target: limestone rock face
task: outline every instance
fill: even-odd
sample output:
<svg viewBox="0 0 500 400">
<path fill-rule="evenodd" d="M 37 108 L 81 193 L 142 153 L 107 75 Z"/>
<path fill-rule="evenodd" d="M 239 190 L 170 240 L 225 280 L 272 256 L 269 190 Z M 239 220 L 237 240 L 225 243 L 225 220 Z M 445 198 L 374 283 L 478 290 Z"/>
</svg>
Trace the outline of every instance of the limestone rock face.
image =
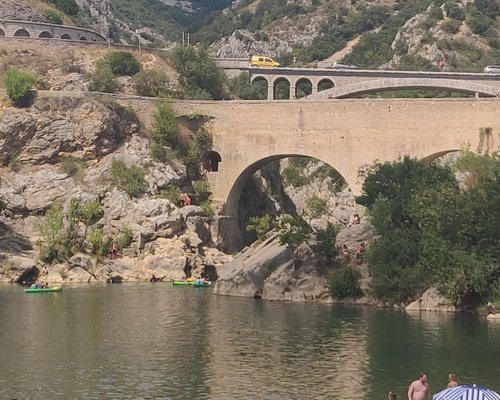
<svg viewBox="0 0 500 400">
<path fill-rule="evenodd" d="M 300 266 L 294 269 L 290 250 L 284 246 L 280 245 L 276 235 L 273 235 L 255 248 L 248 248 L 239 253 L 234 260 L 228 263 L 221 272 L 213 290 L 216 294 L 279 300 L 302 301 L 331 301 L 328 291 L 326 280 L 315 272 L 314 264 L 307 254 L 302 254 Z"/>
<path fill-rule="evenodd" d="M 74 157 L 95 158 L 103 157 L 117 149 L 137 124 L 134 116 L 124 109 L 118 106 L 93 99 L 47 99 L 27 109 L 15 109 L 9 108 L 2 111 L 2 118 L 0 122 L 0 162 L 5 164 L 12 160 L 12 154 L 16 154 L 16 161 L 22 164 L 34 164 L 53 163 L 70 154 Z"/>
</svg>

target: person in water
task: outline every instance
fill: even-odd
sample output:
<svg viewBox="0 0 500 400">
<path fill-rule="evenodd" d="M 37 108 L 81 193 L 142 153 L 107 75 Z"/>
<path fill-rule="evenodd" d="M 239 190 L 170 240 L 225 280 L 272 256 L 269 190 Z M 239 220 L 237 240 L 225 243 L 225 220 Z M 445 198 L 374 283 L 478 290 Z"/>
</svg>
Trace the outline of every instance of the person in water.
<svg viewBox="0 0 500 400">
<path fill-rule="evenodd" d="M 409 387 L 408 394 L 408 400 L 431 400 L 431 393 L 429 385 L 428 386 L 427 375 L 424 373 L 420 373 L 419 378 L 411 383 Z"/>
<path fill-rule="evenodd" d="M 447 388 L 451 388 L 459 386 L 458 385 L 457 379 L 455 374 L 451 373 L 448 375 L 448 379 L 449 381 L 447 385 Z"/>
</svg>

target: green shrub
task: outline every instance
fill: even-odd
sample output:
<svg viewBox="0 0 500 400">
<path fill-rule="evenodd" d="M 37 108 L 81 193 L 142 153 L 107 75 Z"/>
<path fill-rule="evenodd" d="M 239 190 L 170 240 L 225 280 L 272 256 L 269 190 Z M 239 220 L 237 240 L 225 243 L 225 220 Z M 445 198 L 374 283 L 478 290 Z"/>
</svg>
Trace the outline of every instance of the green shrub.
<svg viewBox="0 0 500 400">
<path fill-rule="evenodd" d="M 78 14 L 79 10 L 78 6 L 75 0 L 45 0 L 48 2 L 55 5 L 59 10 L 66 14 L 70 16 L 75 16 Z"/>
<path fill-rule="evenodd" d="M 119 51 L 120 52 L 115 52 L 107 56 L 106 60 L 110 67 L 113 74 L 120 76 L 132 76 L 136 74 L 140 71 L 140 64 L 131 53 L 127 52 Z"/>
<path fill-rule="evenodd" d="M 119 189 L 124 191 L 131 197 L 138 197 L 145 192 L 146 188 L 145 174 L 142 168 L 134 165 L 127 167 L 123 161 L 115 160 L 113 162 L 111 171 L 113 184 Z"/>
<path fill-rule="evenodd" d="M 303 175 L 302 169 L 299 168 L 291 164 L 290 164 L 284 168 L 282 172 L 282 175 L 286 184 L 290 185 L 294 187 L 300 187 L 305 185 L 311 182 L 309 178 Z"/>
<path fill-rule="evenodd" d="M 161 97 L 167 94 L 166 84 L 167 80 L 166 76 L 161 72 L 153 70 L 144 70 L 139 72 L 134 76 L 133 81 L 135 90 L 137 95 L 151 97 Z"/>
<path fill-rule="evenodd" d="M 68 157 L 63 160 L 60 167 L 61 171 L 69 176 L 73 177 L 78 182 L 81 178 L 86 165 L 84 161 L 73 157 Z"/>
<path fill-rule="evenodd" d="M 54 205 L 46 211 L 45 215 L 38 226 L 40 234 L 39 244 L 40 248 L 40 257 L 43 262 L 61 261 L 69 255 L 69 245 L 70 241 L 64 226 L 64 214 L 62 209 L 59 205 Z"/>
<path fill-rule="evenodd" d="M 250 77 L 248 73 L 242 73 L 235 77 L 230 80 L 228 85 L 230 94 L 234 97 L 239 99 L 250 100 L 264 100 L 267 96 L 267 87 L 264 91 L 258 84 L 250 84 Z"/>
<path fill-rule="evenodd" d="M 118 82 L 115 77 L 112 71 L 110 66 L 104 62 L 99 62 L 96 66 L 96 68 L 94 72 L 86 77 L 90 82 L 89 87 L 90 90 L 95 91 L 109 93 L 115 92 L 118 88 Z"/>
<path fill-rule="evenodd" d="M 177 117 L 169 101 L 164 101 L 158 105 L 157 108 L 153 115 L 153 138 L 155 142 L 164 146 L 168 146 L 174 149 L 179 149 L 181 146 L 177 136 L 178 130 Z"/>
<path fill-rule="evenodd" d="M 205 200 L 200 203 L 200 206 L 204 215 L 208 217 L 210 217 L 214 215 L 214 211 L 211 203 L 209 200 Z"/>
<path fill-rule="evenodd" d="M 59 13 L 52 10 L 46 10 L 44 13 L 44 18 L 46 22 L 52 24 L 61 25 L 63 24 L 63 20 L 61 15 Z"/>
<path fill-rule="evenodd" d="M 209 183 L 206 181 L 194 181 L 192 184 L 198 196 L 198 201 L 201 203 L 208 200 L 210 198 L 211 194 L 211 189 Z"/>
<path fill-rule="evenodd" d="M 116 240 L 117 240 L 119 247 L 122 249 L 126 247 L 129 247 L 133 240 L 133 234 L 130 228 L 126 226 L 124 226 L 121 231 Z"/>
<path fill-rule="evenodd" d="M 255 217 L 250 217 L 248 225 L 246 226 L 246 230 L 250 232 L 255 232 L 257 239 L 257 243 L 261 243 L 264 239 L 266 234 L 272 229 L 272 220 L 270 214 L 266 214 L 261 217 L 253 216 Z"/>
<path fill-rule="evenodd" d="M 159 195 L 161 198 L 165 198 L 169 200 L 172 204 L 177 204 L 181 193 L 180 189 L 177 186 L 173 185 L 169 185 L 165 188 L 160 190 Z"/>
<path fill-rule="evenodd" d="M 347 266 L 333 272 L 330 278 L 330 290 L 332 297 L 339 298 L 341 299 L 347 297 L 359 297 L 363 295 L 360 285 L 359 280 L 361 276 L 359 272 L 353 268 L 349 266 Z"/>
<path fill-rule="evenodd" d="M 88 240 L 89 247 L 91 253 L 97 256 L 106 256 L 112 241 L 112 239 L 104 234 L 102 228 L 97 228 L 90 233 Z"/>
<path fill-rule="evenodd" d="M 458 32 L 462 23 L 461 21 L 451 19 L 446 21 L 441 25 L 441 29 L 447 33 L 452 34 L 454 34 Z"/>
<path fill-rule="evenodd" d="M 32 90 L 36 80 L 31 74 L 13 68 L 8 70 L 5 76 L 4 83 L 8 96 L 16 107 L 25 107 L 31 105 L 36 93 Z"/>
<path fill-rule="evenodd" d="M 314 252 L 318 259 L 319 265 L 324 267 L 336 265 L 336 259 L 338 255 L 338 251 L 335 245 L 337 233 L 339 232 L 339 228 L 331 223 L 329 221 L 325 229 L 321 229 L 315 232 L 315 238 L 316 244 L 314 247 Z"/>
<path fill-rule="evenodd" d="M 185 47 L 177 46 L 172 53 L 172 60 L 175 68 L 180 75 L 180 82 L 184 87 L 184 91 L 187 96 L 198 99 L 221 99 L 224 95 L 224 87 L 226 80 L 225 76 L 222 70 L 216 66 L 215 62 L 208 54 L 205 50 L 192 46 Z"/>
</svg>

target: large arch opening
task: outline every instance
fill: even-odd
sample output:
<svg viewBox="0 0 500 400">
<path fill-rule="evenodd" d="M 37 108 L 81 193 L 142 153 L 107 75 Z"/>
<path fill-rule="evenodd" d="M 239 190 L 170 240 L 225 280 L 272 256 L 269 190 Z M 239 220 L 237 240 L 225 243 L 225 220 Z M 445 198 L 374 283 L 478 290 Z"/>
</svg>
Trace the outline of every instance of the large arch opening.
<svg viewBox="0 0 500 400">
<path fill-rule="evenodd" d="M 308 220 L 315 227 L 324 226 L 327 222 L 347 224 L 353 210 L 345 206 L 347 197 L 351 198 L 350 204 L 354 204 L 354 196 L 343 176 L 334 168 L 322 161 L 312 157 L 290 154 L 282 154 L 264 158 L 247 167 L 239 176 L 233 185 L 224 208 L 223 214 L 235 220 L 233 229 L 229 232 L 221 232 L 224 240 L 232 250 L 238 250 L 252 243 L 257 239 L 256 232 L 248 229 L 252 222 L 252 218 L 268 218 L 272 221 L 276 221 L 283 214 L 300 215 Z M 339 202 L 338 198 L 345 199 Z"/>
<path fill-rule="evenodd" d="M 0 28 L 0 36 L 3 37 L 5 36 L 5 34 L 4 30 Z"/>
<path fill-rule="evenodd" d="M 286 100 L 290 99 L 290 83 L 286 78 L 280 77 L 275 80 L 273 86 L 274 90 L 274 94 L 273 96 L 275 100 Z"/>
<path fill-rule="evenodd" d="M 14 37 L 30 37 L 30 36 L 29 32 L 25 29 L 23 28 L 19 28 L 21 29 L 16 30 L 14 34 Z"/>
<path fill-rule="evenodd" d="M 311 94 L 312 94 L 312 84 L 310 80 L 306 78 L 302 78 L 297 81 L 295 91 L 295 97 L 298 98 L 302 98 Z"/>
<path fill-rule="evenodd" d="M 72 40 L 71 34 L 70 36 L 68 33 L 63 33 L 65 34 L 62 34 L 60 38 L 64 40 Z"/>
<path fill-rule="evenodd" d="M 51 32 L 46 31 L 42 31 L 41 33 L 40 31 L 39 38 L 53 38 L 53 36 Z"/>
<path fill-rule="evenodd" d="M 424 97 L 472 97 L 500 97 L 500 88 L 491 85 L 473 81 L 447 79 L 427 78 L 418 79 L 414 78 L 400 78 L 396 80 L 382 79 L 348 84 L 313 94 L 307 99 L 316 100 L 334 98 L 349 98 L 372 97 Z M 397 94 L 393 96 L 389 93 Z"/>
<path fill-rule="evenodd" d="M 82 36 L 78 39 L 81 41 L 87 41 L 88 39 L 84 36 Z"/>
</svg>

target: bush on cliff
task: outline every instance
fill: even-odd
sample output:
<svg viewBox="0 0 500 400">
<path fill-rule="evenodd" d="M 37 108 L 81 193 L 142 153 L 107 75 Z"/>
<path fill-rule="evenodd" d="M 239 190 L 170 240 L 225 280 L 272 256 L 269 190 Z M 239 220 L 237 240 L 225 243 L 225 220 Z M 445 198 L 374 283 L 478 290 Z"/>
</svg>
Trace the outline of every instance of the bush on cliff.
<svg viewBox="0 0 500 400">
<path fill-rule="evenodd" d="M 111 172 L 113 184 L 119 189 L 125 191 L 131 198 L 138 197 L 145 192 L 146 188 L 145 173 L 143 169 L 135 165 L 128 167 L 122 160 L 113 160 Z"/>
<path fill-rule="evenodd" d="M 162 97 L 168 94 L 168 89 L 166 88 L 167 78 L 162 72 L 153 70 L 144 70 L 139 72 L 134 76 L 133 81 L 135 90 L 137 95 L 151 97 Z"/>
<path fill-rule="evenodd" d="M 35 94 L 33 90 L 33 85 L 35 84 L 36 80 L 34 76 L 28 73 L 13 68 L 8 70 L 5 76 L 4 83 L 8 96 L 16 107 L 25 107 L 30 106 L 34 98 Z"/>
<path fill-rule="evenodd" d="M 109 93 L 114 93 L 118 88 L 118 82 L 113 73 L 110 66 L 106 63 L 101 61 L 97 63 L 95 71 L 92 73 L 85 76 L 86 80 L 89 81 L 89 90 L 94 91 Z"/>
<path fill-rule="evenodd" d="M 178 129 L 177 118 L 170 102 L 164 101 L 158 105 L 156 110 L 153 115 L 153 138 L 156 143 L 161 145 L 170 147 L 173 149 L 179 149 L 181 146 L 177 136 Z"/>
<path fill-rule="evenodd" d="M 140 71 L 140 64 L 137 60 L 132 54 L 128 52 L 119 51 L 111 54 L 107 56 L 105 60 L 109 65 L 114 75 L 121 76 L 133 76 Z"/>
</svg>

